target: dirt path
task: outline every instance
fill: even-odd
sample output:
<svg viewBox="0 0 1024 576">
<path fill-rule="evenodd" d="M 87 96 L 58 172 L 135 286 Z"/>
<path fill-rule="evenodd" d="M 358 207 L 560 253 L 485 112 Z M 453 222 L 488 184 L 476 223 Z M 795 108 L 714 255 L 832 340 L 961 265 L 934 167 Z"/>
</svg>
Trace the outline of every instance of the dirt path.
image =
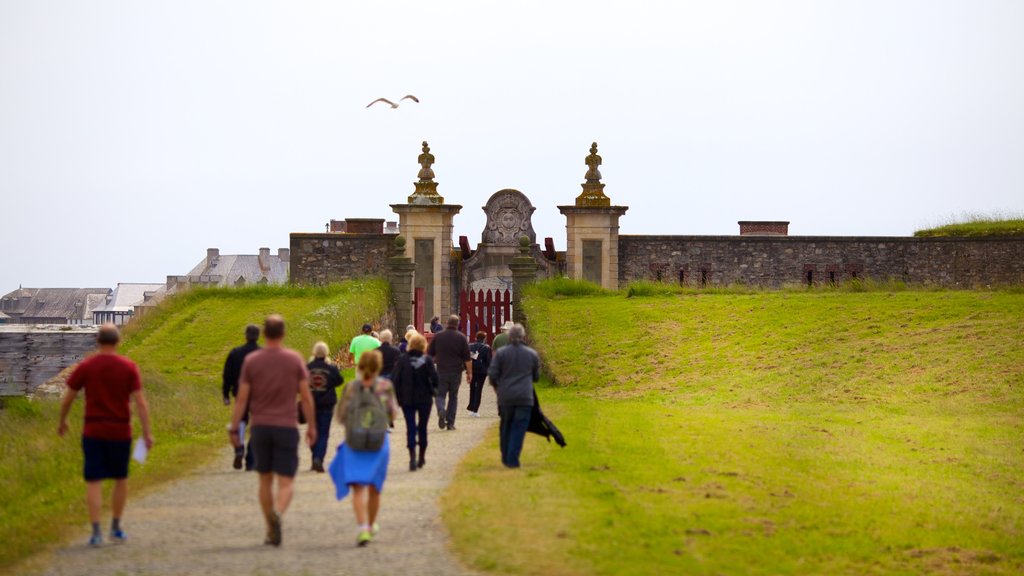
<svg viewBox="0 0 1024 576">
<path fill-rule="evenodd" d="M 92 549 L 86 546 L 87 528 L 75 542 L 54 553 L 42 574 L 58 576 L 85 575 L 322 575 L 469 574 L 447 551 L 448 535 L 440 520 L 438 498 L 453 476 L 454 468 L 465 453 L 480 442 L 487 428 L 498 421 L 493 390 L 485 391 L 481 418 L 471 418 L 460 409 L 456 431 L 438 431 L 435 415 L 431 423 L 426 467 L 413 473 L 408 470 L 404 419 L 399 421 L 391 437 L 392 457 L 383 495 L 379 538 L 366 548 L 355 548 L 356 526 L 349 499 L 336 501 L 329 476 L 310 472 L 310 452 L 303 447 L 294 500 L 284 519 L 284 544 L 278 549 L 263 545 L 264 525 L 256 497 L 257 476 L 231 469 L 231 448 L 225 447 L 222 456 L 213 463 L 151 495 L 129 503 L 124 524 L 131 540 L 125 545 Z M 337 424 L 332 428 L 328 462 L 343 435 Z M 468 396 L 468 385 L 460 387 L 460 404 L 464 409 Z M 104 518 L 105 533 L 110 519 Z"/>
</svg>

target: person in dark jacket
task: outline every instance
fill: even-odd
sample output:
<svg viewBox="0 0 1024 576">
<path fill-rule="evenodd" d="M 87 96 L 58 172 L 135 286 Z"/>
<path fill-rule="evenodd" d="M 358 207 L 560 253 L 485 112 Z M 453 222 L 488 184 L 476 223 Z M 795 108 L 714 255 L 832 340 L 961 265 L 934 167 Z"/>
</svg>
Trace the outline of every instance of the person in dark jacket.
<svg viewBox="0 0 1024 576">
<path fill-rule="evenodd" d="M 380 346 L 377 350 L 382 354 L 382 367 L 380 377 L 390 379 L 396 362 L 401 353 L 399 349 L 392 345 L 393 335 L 390 330 L 384 330 L 379 333 Z"/>
<path fill-rule="evenodd" d="M 492 358 L 491 349 L 486 342 L 487 333 L 480 331 L 476 335 L 476 342 L 470 345 L 470 355 L 472 359 L 473 373 L 470 383 L 470 398 L 467 410 L 471 416 L 479 418 L 479 409 L 482 398 L 482 392 Z"/>
<path fill-rule="evenodd" d="M 312 454 L 312 470 L 319 473 L 324 473 L 323 463 L 326 453 L 330 429 L 334 408 L 338 400 L 336 389 L 343 384 L 344 380 L 337 366 L 330 361 L 329 348 L 325 342 L 317 342 L 313 348 L 313 355 L 307 367 L 310 374 L 309 385 L 314 402 L 315 416 L 315 423 L 311 422 L 307 425 L 315 425 L 317 430 L 317 441 L 310 447 Z"/>
<path fill-rule="evenodd" d="M 521 324 L 515 324 L 509 331 L 509 344 L 501 348 L 495 355 L 488 372 L 488 376 L 497 393 L 500 422 L 500 445 L 503 465 L 510 468 L 518 468 L 524 439 L 530 423 L 534 399 L 534 383 L 540 379 L 540 363 L 538 354 L 524 343 L 525 331 Z"/>
<path fill-rule="evenodd" d="M 435 334 L 440 332 L 445 328 L 440 322 L 439 316 L 433 316 L 430 321 L 430 333 Z"/>
<path fill-rule="evenodd" d="M 259 327 L 253 324 L 248 324 L 245 329 L 246 343 L 231 350 L 224 365 L 222 377 L 222 386 L 223 402 L 225 406 L 230 406 L 232 397 L 237 397 L 240 373 L 243 362 L 246 356 L 260 348 L 257 343 L 260 332 Z M 252 471 L 254 464 L 254 459 L 250 443 L 244 447 L 235 448 L 233 468 L 237 470 L 242 468 L 243 460 L 247 471 Z M 248 425 L 248 413 L 247 409 L 242 419 L 242 423 Z"/>
<path fill-rule="evenodd" d="M 458 407 L 458 393 L 462 380 L 463 371 L 466 371 L 467 381 L 472 381 L 473 365 L 470 355 L 468 338 L 459 331 L 460 317 L 452 314 L 448 319 L 446 329 L 435 334 L 428 347 L 427 352 L 436 362 L 439 379 L 439 388 L 435 402 L 437 406 L 439 427 L 450 431 L 455 430 L 455 420 Z"/>
<path fill-rule="evenodd" d="M 414 471 L 425 466 L 425 455 L 428 443 L 427 438 L 427 428 L 434 396 L 438 383 L 438 376 L 433 360 L 425 354 L 426 340 L 424 336 L 412 331 L 407 337 L 408 341 L 407 352 L 398 359 L 393 374 L 393 381 L 398 403 L 403 412 L 407 427 L 407 444 L 410 459 L 409 470 Z M 417 442 L 419 447 L 418 460 L 416 456 Z"/>
</svg>

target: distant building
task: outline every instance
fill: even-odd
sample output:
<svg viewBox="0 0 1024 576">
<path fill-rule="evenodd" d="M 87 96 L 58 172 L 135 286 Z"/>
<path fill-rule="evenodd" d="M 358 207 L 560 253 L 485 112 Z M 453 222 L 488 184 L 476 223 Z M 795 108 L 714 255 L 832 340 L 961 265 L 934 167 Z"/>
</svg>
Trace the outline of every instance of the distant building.
<svg viewBox="0 0 1024 576">
<path fill-rule="evenodd" d="M 158 300 L 165 294 L 195 286 L 210 287 L 240 287 L 254 285 L 274 285 L 283 284 L 288 281 L 290 262 L 290 250 L 286 248 L 279 248 L 276 255 L 272 255 L 269 248 L 260 248 L 257 255 L 221 255 L 218 248 L 209 248 L 207 252 L 207 257 L 195 266 L 186 276 L 167 276 L 167 281 L 161 292 L 155 295 Z"/>
<path fill-rule="evenodd" d="M 5 324 L 9 323 L 11 319 L 9 316 L 2 312 L 0 312 L 0 324 Z"/>
<path fill-rule="evenodd" d="M 93 323 L 93 310 L 105 304 L 107 296 L 112 292 L 107 288 L 20 288 L 0 297 L 0 311 L 7 317 L 6 324 L 58 324 L 87 325 Z"/>
<path fill-rule="evenodd" d="M 115 289 L 107 296 L 104 304 L 93 310 L 93 323 L 100 324 L 109 322 L 120 326 L 125 324 L 140 312 L 139 308 L 149 305 L 157 299 L 157 294 L 165 288 L 165 284 L 128 283 L 119 283 Z"/>
</svg>

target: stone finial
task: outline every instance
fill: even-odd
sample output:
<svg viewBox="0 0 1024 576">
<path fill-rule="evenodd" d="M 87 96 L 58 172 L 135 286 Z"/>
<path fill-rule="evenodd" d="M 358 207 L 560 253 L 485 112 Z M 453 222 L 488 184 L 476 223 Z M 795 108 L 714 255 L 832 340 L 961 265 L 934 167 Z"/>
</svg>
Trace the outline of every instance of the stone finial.
<svg viewBox="0 0 1024 576">
<path fill-rule="evenodd" d="M 422 151 L 417 160 L 421 167 L 418 174 L 418 181 L 414 183 L 415 189 L 414 193 L 408 199 L 408 204 L 428 204 L 435 205 L 444 203 L 444 198 L 437 193 L 437 187 L 438 183 L 433 180 L 435 176 L 433 171 L 432 166 L 435 161 L 434 155 L 430 153 L 430 148 L 427 141 L 423 141 L 422 146 Z"/>
<path fill-rule="evenodd" d="M 404 256 L 407 242 L 405 237 L 401 235 L 397 235 L 394 241 L 395 252 L 396 256 Z"/>
<path fill-rule="evenodd" d="M 422 152 L 418 157 L 418 162 L 421 166 L 418 176 L 420 182 L 424 182 L 433 181 L 434 173 L 431 167 L 435 160 L 435 157 L 430 152 L 430 148 L 427 141 L 423 141 L 422 146 Z"/>
<path fill-rule="evenodd" d="M 585 163 L 588 167 L 588 170 L 585 176 L 587 183 L 600 183 L 602 176 L 598 168 L 602 162 L 601 156 L 597 154 L 598 148 L 597 144 L 595 141 L 590 148 L 590 154 L 585 158 Z"/>
<path fill-rule="evenodd" d="M 602 164 L 602 160 L 601 156 L 597 154 L 598 146 L 595 141 L 590 148 L 590 153 L 585 159 L 585 164 L 589 167 L 585 176 L 586 182 L 582 184 L 583 192 L 576 198 L 575 205 L 578 207 L 607 207 L 611 205 L 610 199 L 604 194 L 603 190 L 605 185 L 600 182 L 602 176 L 598 168 Z"/>
<path fill-rule="evenodd" d="M 531 240 L 528 236 L 522 235 L 519 239 L 519 249 L 521 256 L 525 257 L 529 256 Z"/>
</svg>

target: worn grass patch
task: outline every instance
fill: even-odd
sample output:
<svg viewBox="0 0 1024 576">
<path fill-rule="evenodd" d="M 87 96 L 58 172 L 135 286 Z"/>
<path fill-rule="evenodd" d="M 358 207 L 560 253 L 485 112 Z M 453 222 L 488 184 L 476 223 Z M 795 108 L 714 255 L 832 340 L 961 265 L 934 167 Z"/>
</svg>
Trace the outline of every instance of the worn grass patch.
<svg viewBox="0 0 1024 576">
<path fill-rule="evenodd" d="M 315 341 L 324 339 L 335 352 L 357 332 L 362 323 L 382 317 L 387 307 L 387 284 L 382 281 L 361 281 L 323 288 L 266 287 L 191 291 L 170 300 L 126 330 L 122 352 L 139 364 L 151 408 L 156 442 L 146 466 L 133 466 L 129 490 L 145 489 L 174 478 L 206 461 L 213 449 L 226 443 L 225 428 L 231 411 L 221 403 L 221 370 L 228 351 L 243 341 L 243 328 L 249 322 L 260 324 L 267 313 L 283 313 L 287 323 L 287 345 L 307 355 Z M 7 400 L 0 414 L 0 535 L 0 572 L 13 570 L 17 561 L 65 537 L 71 529 L 87 523 L 81 467 L 80 437 L 82 421 L 82 402 L 78 401 L 69 419 L 70 434 L 63 439 L 56 437 L 59 400 Z M 130 527 L 132 510 L 129 502 L 126 521 Z"/>
<path fill-rule="evenodd" d="M 519 472 L 501 468 L 494 438 L 470 455 L 444 499 L 444 513 L 458 552 L 474 567 L 497 574 L 917 574 L 1017 574 L 1024 563 L 1024 295 L 1007 292 L 909 292 L 696 294 L 641 298 L 609 296 L 554 300 L 537 298 L 527 301 L 532 336 L 555 383 L 539 388 L 545 410 L 566 434 L 570 446 L 563 450 L 530 437 Z"/>
</svg>

